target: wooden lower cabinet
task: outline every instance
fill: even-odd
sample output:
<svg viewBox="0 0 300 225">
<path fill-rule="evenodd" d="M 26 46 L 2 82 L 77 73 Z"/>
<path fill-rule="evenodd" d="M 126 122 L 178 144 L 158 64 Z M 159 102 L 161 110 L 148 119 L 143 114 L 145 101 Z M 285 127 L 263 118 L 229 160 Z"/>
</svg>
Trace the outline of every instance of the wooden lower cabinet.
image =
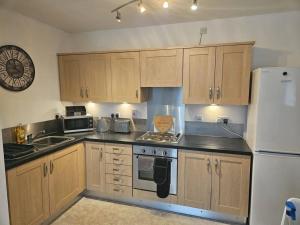
<svg viewBox="0 0 300 225">
<path fill-rule="evenodd" d="M 49 198 L 48 181 L 49 181 L 47 173 L 48 161 L 46 157 L 31 162 L 13 169 L 12 169 L 7 172 L 7 183 L 9 199 L 10 216 L 11 224 L 14 225 L 30 225 L 41 224 L 49 215 Z"/>
<path fill-rule="evenodd" d="M 85 167 L 84 149 L 82 144 L 78 144 L 65 149 L 45 157 L 33 161 L 7 171 L 7 181 L 9 204 L 11 225 L 31 225 L 40 224 L 50 216 L 59 210 L 76 197 L 81 192 L 85 189 Z"/>
<path fill-rule="evenodd" d="M 88 143 L 86 143 L 86 159 L 87 179 L 87 189 L 90 190 L 94 191 L 105 192 L 105 169 L 104 148 L 104 144 Z"/>
<path fill-rule="evenodd" d="M 249 156 L 208 153 L 193 151 L 180 150 L 179 153 L 178 173 L 179 171 L 178 184 L 178 203 L 198 208 L 206 209 L 218 212 L 230 214 L 242 217 L 248 217 L 249 192 L 250 186 L 250 165 L 251 159 Z"/>
<path fill-rule="evenodd" d="M 250 157 L 246 156 L 228 155 L 214 154 L 212 157 L 214 165 L 212 180 L 212 210 L 214 211 L 236 215 L 244 217 L 248 216 L 249 193 L 250 181 Z"/>
<path fill-rule="evenodd" d="M 197 153 L 190 151 L 179 151 L 179 164 L 178 171 L 179 175 L 178 184 L 178 200 L 179 204 L 181 204 L 204 209 L 210 209 L 211 205 L 211 179 L 212 181 L 210 163 L 211 158 L 211 154 L 207 153 Z"/>
</svg>

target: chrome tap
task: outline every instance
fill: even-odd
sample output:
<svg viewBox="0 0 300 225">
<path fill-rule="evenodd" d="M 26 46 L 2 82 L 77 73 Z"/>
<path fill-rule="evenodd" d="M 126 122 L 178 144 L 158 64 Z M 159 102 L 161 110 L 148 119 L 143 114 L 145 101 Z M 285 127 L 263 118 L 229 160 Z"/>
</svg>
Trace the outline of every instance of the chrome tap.
<svg viewBox="0 0 300 225">
<path fill-rule="evenodd" d="M 33 134 L 31 134 L 27 135 L 27 141 L 28 143 L 32 143 L 33 141 L 34 140 L 39 137 L 44 135 L 46 132 L 45 130 L 40 130 L 42 131 L 39 131 L 34 137 Z"/>
</svg>

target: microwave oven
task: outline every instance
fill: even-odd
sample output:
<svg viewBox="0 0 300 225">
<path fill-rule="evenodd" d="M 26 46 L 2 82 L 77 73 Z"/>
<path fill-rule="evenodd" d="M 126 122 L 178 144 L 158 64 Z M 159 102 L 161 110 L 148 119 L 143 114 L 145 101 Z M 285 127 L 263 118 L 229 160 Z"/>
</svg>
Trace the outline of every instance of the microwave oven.
<svg viewBox="0 0 300 225">
<path fill-rule="evenodd" d="M 89 131 L 93 131 L 94 129 L 94 124 L 93 117 L 89 115 L 84 115 L 82 116 L 67 116 L 62 118 L 62 124 L 63 132 L 65 133 L 84 132 Z"/>
</svg>

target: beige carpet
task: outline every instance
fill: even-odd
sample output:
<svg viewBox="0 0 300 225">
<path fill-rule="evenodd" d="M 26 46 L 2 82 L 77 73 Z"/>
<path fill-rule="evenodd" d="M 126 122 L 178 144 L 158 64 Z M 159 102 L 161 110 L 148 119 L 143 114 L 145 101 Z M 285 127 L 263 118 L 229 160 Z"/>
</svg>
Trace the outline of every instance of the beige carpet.
<svg viewBox="0 0 300 225">
<path fill-rule="evenodd" d="M 180 215 L 156 210 L 147 209 L 138 207 L 125 205 L 114 203 L 91 199 L 83 198 L 78 202 L 55 221 L 51 225 L 176 225 L 226 225 L 224 224 L 210 221 L 187 216 Z"/>
</svg>

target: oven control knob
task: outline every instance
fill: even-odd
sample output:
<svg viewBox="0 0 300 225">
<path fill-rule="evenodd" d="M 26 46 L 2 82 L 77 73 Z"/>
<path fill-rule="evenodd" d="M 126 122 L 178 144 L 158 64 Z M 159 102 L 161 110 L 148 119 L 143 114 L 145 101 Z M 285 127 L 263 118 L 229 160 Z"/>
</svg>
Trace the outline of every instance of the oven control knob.
<svg viewBox="0 0 300 225">
<path fill-rule="evenodd" d="M 147 151 L 144 149 L 141 151 L 144 153 Z"/>
<path fill-rule="evenodd" d="M 156 154 L 156 150 L 153 150 L 153 154 L 155 155 Z"/>
<path fill-rule="evenodd" d="M 167 156 L 167 151 L 164 151 L 163 154 L 165 156 Z"/>
</svg>

